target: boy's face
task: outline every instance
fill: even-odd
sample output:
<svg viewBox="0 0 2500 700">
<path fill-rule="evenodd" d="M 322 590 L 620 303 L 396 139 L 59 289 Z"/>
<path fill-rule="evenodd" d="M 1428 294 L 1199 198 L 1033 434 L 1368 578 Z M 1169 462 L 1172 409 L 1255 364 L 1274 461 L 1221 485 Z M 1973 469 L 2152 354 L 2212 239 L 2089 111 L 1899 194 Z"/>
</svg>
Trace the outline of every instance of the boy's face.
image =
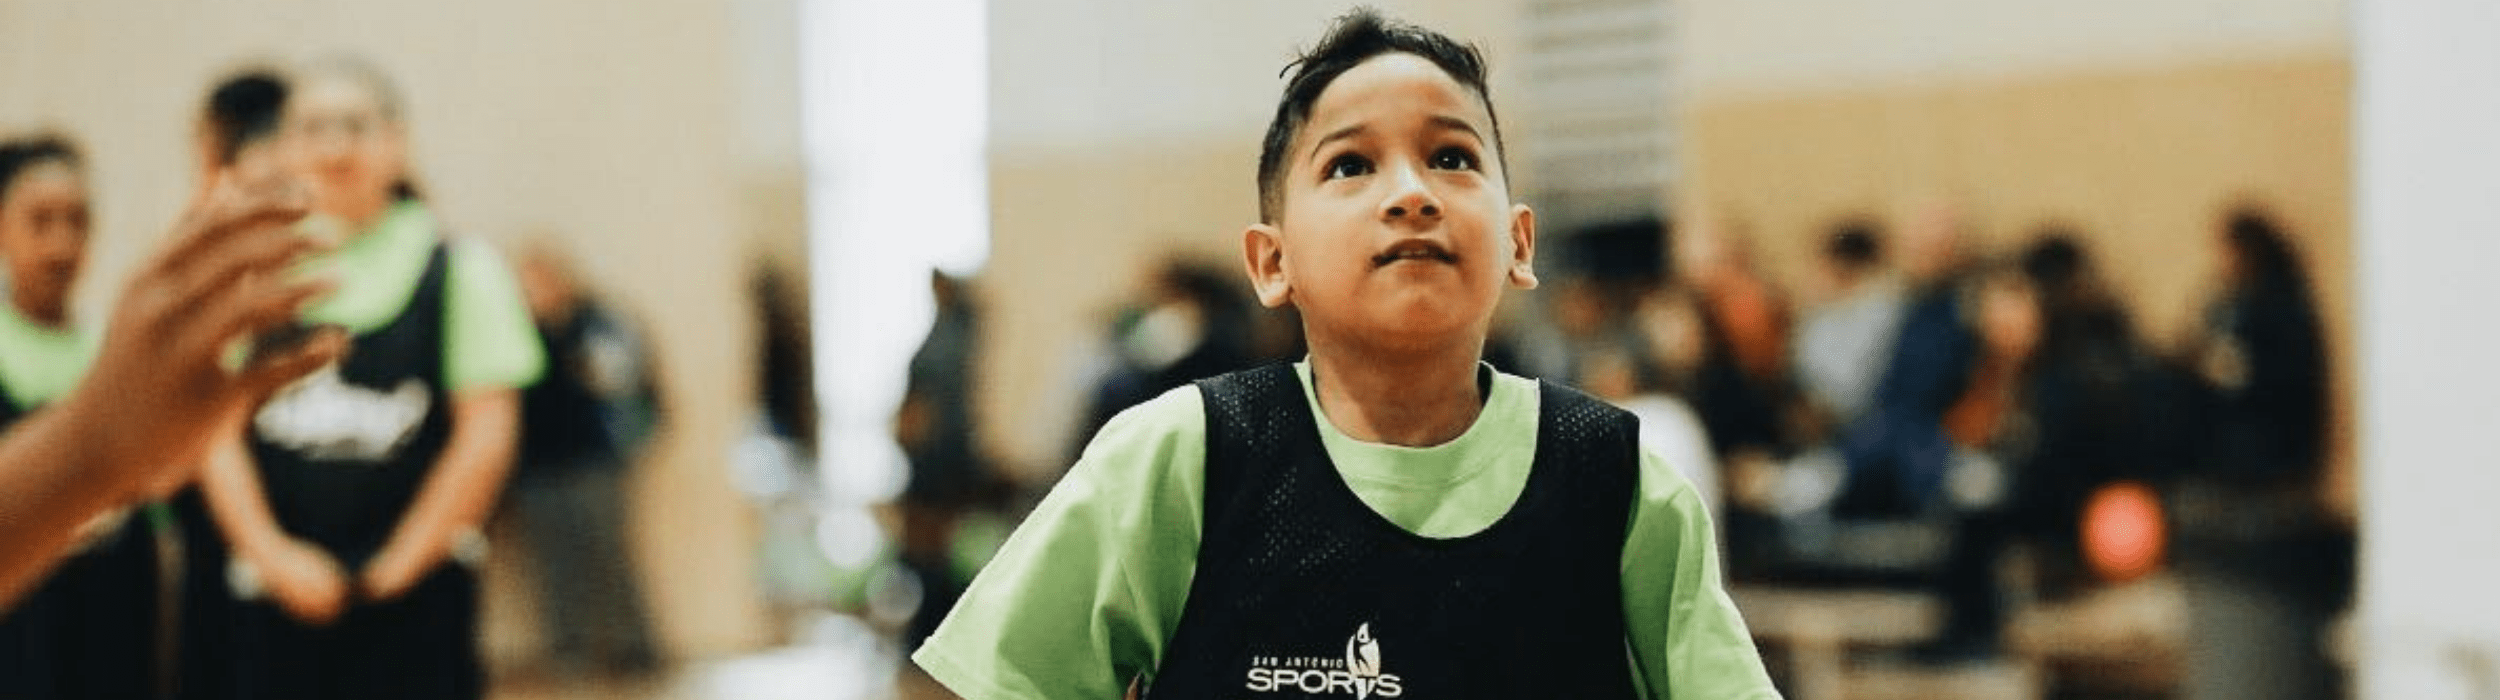
<svg viewBox="0 0 2500 700">
<path fill-rule="evenodd" d="M 1314 341 L 1358 344 L 1383 349 L 1420 349 L 1454 342 L 1481 343 L 1504 284 L 1532 288 L 1533 216 L 1526 206 L 1510 203 L 1492 140 L 1493 123 L 1484 101 L 1430 61 L 1409 53 L 1377 55 L 1342 74 L 1322 92 L 1286 156 L 1282 210 L 1276 222 L 1253 225 L 1244 234 L 1245 261 L 1263 305 L 1296 304 Z"/>
</svg>

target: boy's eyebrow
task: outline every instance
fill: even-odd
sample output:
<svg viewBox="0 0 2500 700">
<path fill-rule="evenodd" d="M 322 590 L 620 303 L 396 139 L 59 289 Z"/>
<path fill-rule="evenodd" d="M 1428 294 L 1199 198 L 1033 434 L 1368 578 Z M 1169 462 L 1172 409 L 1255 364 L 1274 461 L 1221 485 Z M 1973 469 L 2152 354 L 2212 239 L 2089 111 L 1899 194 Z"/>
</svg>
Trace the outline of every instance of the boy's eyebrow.
<svg viewBox="0 0 2500 700">
<path fill-rule="evenodd" d="M 1433 114 L 1428 119 L 1429 123 L 1447 129 L 1456 130 L 1465 132 L 1479 141 L 1484 141 L 1483 135 L 1469 122 L 1458 117 L 1442 114 Z"/>
<path fill-rule="evenodd" d="M 1316 155 L 1324 146 L 1334 141 L 1355 137 L 1367 130 L 1367 125 L 1358 123 L 1329 133 L 1316 141 L 1309 150 L 1306 158 L 1312 155 Z"/>
</svg>

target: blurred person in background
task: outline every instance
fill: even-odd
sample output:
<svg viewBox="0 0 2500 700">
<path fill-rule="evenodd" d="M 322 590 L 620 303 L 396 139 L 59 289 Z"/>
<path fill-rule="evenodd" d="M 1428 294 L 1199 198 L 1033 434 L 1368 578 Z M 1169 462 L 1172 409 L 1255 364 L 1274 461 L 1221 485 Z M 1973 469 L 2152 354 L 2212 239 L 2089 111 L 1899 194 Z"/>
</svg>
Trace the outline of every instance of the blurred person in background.
<svg viewBox="0 0 2500 700">
<path fill-rule="evenodd" d="M 157 587 L 171 572 L 159 570 L 160 535 L 171 536 L 169 514 L 158 504 L 108 511 L 81 528 L 74 554 L 13 609 L 0 614 L 0 695 L 30 698 L 151 697 L 172 660 L 161 657 L 157 638 L 160 609 L 167 605 Z M 89 197 L 81 154 L 65 137 L 47 134 L 0 141 L 0 259 L 6 263 L 9 296 L 0 307 L 0 426 L 12 425 L 69 392 L 93 361 L 97 337 L 74 322 L 69 300 L 82 270 L 91 229 Z"/>
<path fill-rule="evenodd" d="M 1665 363 L 1679 392 L 1698 415 L 1723 478 L 1719 480 L 1731 505 L 1718 521 L 1726 532 L 1727 568 L 1732 578 L 1749 579 L 1765 573 L 1780 551 L 1780 532 L 1763 503 L 1781 488 L 1777 465 L 1787 448 L 1786 314 L 1782 297 L 1757 275 L 1736 225 L 1704 213 L 1696 225 L 1679 228 L 1671 244 L 1676 290 L 1645 302 L 1643 314 L 1652 350 L 1673 359 Z"/>
<path fill-rule="evenodd" d="M 1996 658 L 2008 618 L 2008 587 L 2028 584 L 2055 598 L 2071 593 L 2083 575 L 2078 524 L 2086 497 L 2143 458 L 2131 431 L 2137 354 L 2122 312 L 2106 294 L 2079 237 L 2064 229 L 2049 226 L 2017 256 L 1985 266 L 1975 279 L 1971 302 L 1978 353 L 1963 390 L 1945 412 L 1940 427 L 1950 446 L 1943 486 L 1955 523 L 1951 546 L 1936 579 L 1947 604 L 1943 636 L 1916 650 L 1924 661 L 1943 664 Z M 2032 553 L 2036 581 L 2004 581 L 1999 563 L 2018 544 Z"/>
<path fill-rule="evenodd" d="M 1599 349 L 1581 358 L 1580 386 L 1594 396 L 1608 401 L 1638 416 L 1640 440 L 1692 483 L 1695 493 L 1714 514 L 1720 511 L 1722 496 L 1718 464 L 1698 415 L 1675 392 L 1676 384 L 1658 353 L 1636 338 L 1615 346 Z"/>
<path fill-rule="evenodd" d="M 1792 358 L 1801 395 L 1813 413 L 1814 433 L 1821 434 L 1830 426 L 1851 424 L 1866 412 L 1887 361 L 1907 303 L 1905 288 L 1887 267 L 1882 232 L 1872 220 L 1852 219 L 1837 224 L 1823 241 L 1816 271 L 1822 300 L 1798 322 Z"/>
<path fill-rule="evenodd" d="M 2223 289 L 2202 314 L 2203 326 L 2187 355 L 2205 394 L 2202 453 L 2171 488 L 2178 567 L 2192 611 L 2186 698 L 2234 697 L 2303 698 L 2339 697 L 2343 679 L 2324 654 L 2324 632 L 2329 620 L 2349 603 L 2354 577 L 2354 538 L 2349 526 L 2328 515 L 2323 494 L 2328 430 L 2327 359 L 2315 300 L 2304 265 L 2286 233 L 2263 211 L 2245 209 L 2229 212 L 2220 223 Z"/>
<path fill-rule="evenodd" d="M 830 504 L 856 510 L 859 520 L 870 520 L 861 499 L 829 489 L 817 470 L 818 419 L 815 401 L 806 284 L 789 261 L 767 254 L 754 257 L 748 271 L 749 326 L 758 338 L 752 378 L 755 392 L 726 464 L 731 481 L 750 502 L 757 518 L 756 554 L 763 602 L 777 625 L 773 635 L 781 639 L 797 637 L 809 615 L 822 610 L 828 598 L 839 595 L 824 575 L 827 555 L 818 534 Z M 887 534 L 870 526 L 854 530 L 868 541 L 884 542 Z"/>
<path fill-rule="evenodd" d="M 1939 502 L 1950 445 L 1938 428 L 1952 402 L 1962 395 L 1978 354 L 1978 341 L 1967 315 L 1959 213 L 1949 205 L 1935 205 L 1923 211 L 1902 236 L 1902 270 L 1912 290 L 1870 403 L 1856 422 L 1842 428 L 1840 448 L 1846 464 L 1846 484 L 1833 508 L 1843 516 L 1898 517 L 1927 511 Z"/>
<path fill-rule="evenodd" d="M 759 336 L 756 381 L 765 432 L 794 446 L 808 461 L 812 461 L 816 445 L 818 424 L 810 344 L 811 333 L 806 298 L 806 281 L 793 281 L 783 267 L 769 259 L 758 259 L 751 272 L 749 289 L 755 312 L 753 321 Z"/>
<path fill-rule="evenodd" d="M 1702 316 L 1704 349 L 1689 397 L 1707 429 L 1714 452 L 1730 464 L 1775 458 L 1787 448 L 1786 404 L 1790 383 L 1787 373 L 1788 312 L 1784 296 L 1761 276 L 1753 261 L 1750 246 L 1740 226 L 1707 217 L 1676 239 L 1674 255 L 1680 282 L 1692 291 Z"/>
<path fill-rule="evenodd" d="M 214 521 L 201 485 L 190 482 L 169 499 L 181 534 L 180 597 L 177 627 L 179 667 L 175 688 L 179 696 L 196 700 L 214 700 L 233 697 L 235 664 L 234 635 L 237 605 L 226 574 L 230 563 L 230 547 Z M 288 86 L 283 75 L 273 68 L 253 67 L 231 72 L 212 85 L 197 117 L 194 142 L 199 172 L 194 198 L 205 201 L 221 178 L 254 179 L 284 175 L 277 144 Z"/>
<path fill-rule="evenodd" d="M 646 449 L 662 415 L 649 350 L 638 330 L 584 286 L 570 259 L 550 244 L 540 244 L 520 258 L 519 281 L 546 355 L 546 375 L 522 393 L 521 445 L 509 500 L 540 582 L 541 627 L 555 671 L 563 678 L 635 676 L 653 671 L 657 664 L 626 530 L 626 475 Z"/>
<path fill-rule="evenodd" d="M 2007 461 L 2014 473 L 2016 512 L 2013 527 L 2034 543 L 2040 593 L 2053 600 L 2076 592 L 2089 581 L 2080 546 L 2084 504 L 2093 491 L 2116 480 L 2149 476 L 2157 459 L 2140 406 L 2154 397 L 2147 387 L 2154 379 L 2152 358 L 2083 242 L 2087 238 L 2061 225 L 2040 228 L 2019 261 L 2036 290 L 2043 319 L 2042 338 L 2026 386 L 2031 435 Z"/>
<path fill-rule="evenodd" d="M 953 606 L 963 586 L 954 569 L 952 553 L 956 527 L 989 476 L 981 452 L 983 440 L 973 409 L 974 372 L 979 352 L 979 314 L 967 282 L 932 269 L 929 286 L 937 311 L 930 330 L 910 361 L 905 393 L 894 422 L 895 437 L 911 469 L 900 501 L 904 518 L 902 561 L 920 585 L 921 599 L 905 630 L 904 649 L 917 648 Z"/>
<path fill-rule="evenodd" d="M 1146 283 L 1144 298 L 1133 308 L 1123 310 L 1110 331 L 1113 354 L 1109 371 L 1097 382 L 1086 419 L 1071 443 L 1081 448 L 1103 424 L 1119 412 L 1189 382 L 1248 367 L 1259 359 L 1286 359 L 1282 357 L 1260 357 L 1261 331 L 1253 321 L 1250 298 L 1235 284 L 1229 271 L 1199 262 L 1176 258 L 1158 263 Z M 1290 336 L 1299 330 L 1266 329 L 1268 349 L 1291 353 L 1298 339 L 1275 339 L 1279 330 Z"/>
<path fill-rule="evenodd" d="M 1583 275 L 1558 273 L 1545 295 L 1554 340 L 1559 343 L 1550 366 L 1539 368 L 1578 387 L 1587 381 L 1588 371 L 1584 365 L 1590 355 L 1609 349 L 1621 340 L 1611 335 L 1618 330 L 1616 321 L 1623 313 L 1613 305 L 1603 285 Z"/>
<path fill-rule="evenodd" d="M 1544 345 L 1523 359 L 1532 359 L 1536 366 L 1525 367 L 1523 373 L 1586 387 L 1592 377 L 1586 361 L 1639 346 L 1635 327 L 1631 320 L 1642 297 L 1670 279 L 1666 249 L 1673 232 L 1665 222 L 1655 217 L 1641 216 L 1593 224 L 1554 239 L 1548 244 L 1555 262 L 1543 287 L 1532 297 L 1545 302 L 1547 322 L 1536 339 Z M 1503 366 L 1488 349 L 1488 361 Z"/>
<path fill-rule="evenodd" d="M 477 650 L 479 527 L 499 495 L 512 461 L 518 430 L 519 390 L 537 379 L 544 360 L 521 293 L 502 260 L 482 244 L 447 242 L 410 181 L 401 97 L 376 68 L 338 58 L 292 74 L 284 111 L 281 162 L 314 193 L 305 234 L 338 242 L 310 268 L 338 276 L 338 292 L 302 313 L 307 322 L 338 325 L 354 336 L 355 353 L 277 394 L 210 452 L 204 480 L 216 519 L 236 552 L 235 587 L 253 600 L 237 611 L 238 694 L 256 698 L 365 697 L 477 698 L 485 686 Z"/>
<path fill-rule="evenodd" d="M 1963 391 L 1951 402 L 1939 425 L 1951 452 L 1945 488 L 1956 525 L 1951 536 L 1951 549 L 1935 578 L 1946 607 L 1942 636 L 1915 650 L 1922 661 L 1938 663 L 1987 660 L 1996 656 L 2007 613 L 1996 564 L 2010 538 L 2003 522 L 2008 510 L 2004 454 L 2032 437 L 2037 426 L 2023 409 L 2026 382 L 2042 341 L 2044 321 L 2038 286 L 2010 261 L 1983 267 L 1974 280 L 1971 300 L 1977 353 Z"/>
<path fill-rule="evenodd" d="M 282 126 L 283 110 L 288 92 L 286 77 L 278 69 L 258 66 L 239 69 L 219 79 L 210 90 L 197 117 L 193 142 L 200 172 L 195 197 L 206 197 L 214 181 L 230 172 L 233 177 L 254 178 L 282 175 L 283 167 L 276 143 Z"/>
</svg>

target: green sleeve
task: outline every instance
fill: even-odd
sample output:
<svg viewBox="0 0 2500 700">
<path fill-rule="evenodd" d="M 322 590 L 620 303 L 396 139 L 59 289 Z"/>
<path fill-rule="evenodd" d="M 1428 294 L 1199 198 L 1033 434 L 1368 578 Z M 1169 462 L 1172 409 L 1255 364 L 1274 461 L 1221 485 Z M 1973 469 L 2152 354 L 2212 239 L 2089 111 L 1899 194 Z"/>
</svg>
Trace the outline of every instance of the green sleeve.
<svg viewBox="0 0 2500 700">
<path fill-rule="evenodd" d="M 934 678 L 967 700 L 1050 699 L 1107 700 L 1120 697 L 1133 678 L 1152 673 L 1179 619 L 1193 574 L 1199 537 L 1205 442 L 1203 405 L 1195 388 L 1183 387 L 1118 415 L 1101 429 L 1072 468 L 1007 540 L 995 558 L 978 574 L 944 622 L 912 658 Z"/>
<path fill-rule="evenodd" d="M 1650 698 L 1777 698 L 1748 630 L 1724 588 L 1711 518 L 1687 480 L 1644 446 L 1640 477 L 1640 492 L 1621 563 L 1628 641 L 1637 673 Z"/>
<path fill-rule="evenodd" d="M 453 393 L 474 389 L 524 388 L 538 381 L 546 362 L 537 332 L 512 271 L 491 248 L 474 242 L 452 243 L 446 307 L 445 377 Z"/>
</svg>

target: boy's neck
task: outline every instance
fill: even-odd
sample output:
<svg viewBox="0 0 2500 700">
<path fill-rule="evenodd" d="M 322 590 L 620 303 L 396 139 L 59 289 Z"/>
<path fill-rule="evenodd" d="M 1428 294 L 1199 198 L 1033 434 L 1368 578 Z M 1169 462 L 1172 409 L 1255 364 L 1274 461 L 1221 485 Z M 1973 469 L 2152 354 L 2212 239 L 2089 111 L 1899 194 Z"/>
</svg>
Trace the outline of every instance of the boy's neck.
<svg viewBox="0 0 2500 700">
<path fill-rule="evenodd" d="M 1479 346 L 1462 347 L 1418 357 L 1378 358 L 1359 351 L 1334 351 L 1314 345 L 1311 357 L 1313 384 L 1325 419 L 1347 436 L 1361 441 L 1413 447 L 1427 447 L 1447 443 L 1465 433 L 1473 424 L 1485 401 L 1488 389 L 1478 383 Z"/>
</svg>

